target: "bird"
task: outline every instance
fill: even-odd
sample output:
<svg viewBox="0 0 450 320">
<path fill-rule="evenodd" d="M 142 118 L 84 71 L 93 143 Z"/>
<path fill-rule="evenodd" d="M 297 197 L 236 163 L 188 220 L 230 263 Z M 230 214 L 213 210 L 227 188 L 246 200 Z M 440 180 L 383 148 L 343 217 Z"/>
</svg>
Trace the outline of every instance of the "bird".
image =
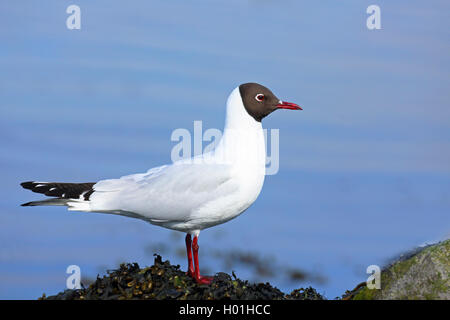
<svg viewBox="0 0 450 320">
<path fill-rule="evenodd" d="M 23 203 L 22 206 L 38 206 L 47 205 L 66 206 L 69 211 L 93 212 L 120 215 L 143 220 L 154 225 L 186 233 L 185 241 L 188 264 L 186 273 L 199 284 L 210 284 L 213 277 L 200 275 L 198 253 L 199 249 L 198 240 L 200 231 L 226 222 L 237 217 L 249 208 L 258 197 L 264 184 L 266 152 L 262 120 L 277 109 L 302 110 L 299 105 L 278 99 L 267 87 L 257 83 L 244 83 L 233 89 L 226 102 L 226 119 L 221 139 L 212 151 L 186 159 L 177 160 L 169 164 L 151 168 L 147 172 L 128 175 L 115 179 L 107 179 L 96 182 L 80 183 L 68 183 L 29 181 L 21 183 L 22 187 L 49 197 L 42 200 Z"/>
</svg>

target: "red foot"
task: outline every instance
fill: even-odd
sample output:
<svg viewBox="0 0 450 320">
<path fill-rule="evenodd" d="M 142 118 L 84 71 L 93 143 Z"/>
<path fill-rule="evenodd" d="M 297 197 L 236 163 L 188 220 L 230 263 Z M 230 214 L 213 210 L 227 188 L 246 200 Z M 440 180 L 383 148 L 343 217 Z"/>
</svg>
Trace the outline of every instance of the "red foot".
<svg viewBox="0 0 450 320">
<path fill-rule="evenodd" d="M 191 235 L 187 234 L 185 239 L 187 252 L 188 262 L 188 270 L 186 273 L 187 275 L 192 277 L 198 284 L 209 284 L 213 281 L 213 277 L 204 276 L 200 276 L 200 273 L 198 259 L 198 251 L 199 247 L 197 241 L 198 243 L 198 238 L 196 235 L 191 243 Z M 194 263 L 193 264 L 192 257 L 192 250 L 194 258 Z"/>
<path fill-rule="evenodd" d="M 187 271 L 186 274 L 187 275 L 193 278 L 195 277 L 193 268 L 191 271 L 191 269 Z"/>
<path fill-rule="evenodd" d="M 204 276 L 199 276 L 198 278 L 194 278 L 197 283 L 200 284 L 210 284 L 212 282 L 213 278 L 214 277 Z"/>
</svg>

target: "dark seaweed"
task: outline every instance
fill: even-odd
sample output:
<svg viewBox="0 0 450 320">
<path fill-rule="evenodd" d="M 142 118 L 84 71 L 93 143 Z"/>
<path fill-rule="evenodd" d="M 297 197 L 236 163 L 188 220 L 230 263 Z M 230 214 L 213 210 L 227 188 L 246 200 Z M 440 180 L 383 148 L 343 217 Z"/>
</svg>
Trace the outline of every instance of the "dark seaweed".
<svg viewBox="0 0 450 320">
<path fill-rule="evenodd" d="M 162 261 L 161 256 L 155 255 L 154 266 L 141 269 L 137 263 L 127 264 L 121 264 L 119 269 L 110 271 L 104 277 L 98 277 L 89 287 L 76 290 L 67 290 L 52 296 L 43 295 L 40 299 L 59 300 L 113 300 L 136 299 L 159 299 L 220 300 L 224 299 L 235 300 L 251 300 L 255 299 L 270 300 L 288 299 L 293 300 L 324 300 L 323 296 L 310 287 L 297 289 L 288 294 L 282 292 L 268 283 L 250 283 L 224 273 L 217 273 L 210 285 L 199 285 L 190 277 L 180 270 L 180 266 L 171 265 L 169 261 Z"/>
</svg>

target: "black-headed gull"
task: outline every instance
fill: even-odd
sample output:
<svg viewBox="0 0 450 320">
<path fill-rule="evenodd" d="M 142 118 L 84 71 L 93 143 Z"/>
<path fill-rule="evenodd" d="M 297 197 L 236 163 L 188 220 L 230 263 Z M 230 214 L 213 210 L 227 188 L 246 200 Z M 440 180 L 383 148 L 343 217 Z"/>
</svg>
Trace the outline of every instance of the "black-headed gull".
<svg viewBox="0 0 450 320">
<path fill-rule="evenodd" d="M 32 181 L 20 184 L 25 188 L 54 198 L 25 203 L 21 206 L 58 205 L 68 206 L 68 210 L 114 214 L 141 219 L 156 225 L 186 233 L 186 245 L 188 261 L 188 272 L 198 283 L 209 284 L 212 278 L 200 275 L 198 259 L 198 237 L 201 230 L 229 221 L 244 212 L 257 198 L 262 188 L 265 174 L 265 143 L 261 120 L 272 112 L 278 109 L 302 110 L 298 105 L 280 100 L 267 88 L 257 83 L 245 83 L 234 89 L 227 100 L 225 128 L 221 140 L 213 151 L 190 159 L 177 161 L 172 164 L 153 168 L 145 173 L 128 175 L 117 179 L 102 180 L 96 183 L 55 183 Z"/>
</svg>

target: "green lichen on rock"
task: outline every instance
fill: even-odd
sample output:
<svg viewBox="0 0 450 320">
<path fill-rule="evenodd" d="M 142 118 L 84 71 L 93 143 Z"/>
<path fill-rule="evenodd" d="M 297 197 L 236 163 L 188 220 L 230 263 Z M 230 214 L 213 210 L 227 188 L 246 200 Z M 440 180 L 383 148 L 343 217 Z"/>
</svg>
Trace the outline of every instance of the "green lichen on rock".
<svg viewBox="0 0 450 320">
<path fill-rule="evenodd" d="M 381 289 L 369 289 L 366 287 L 362 288 L 354 294 L 353 299 L 358 300 L 423 300 L 427 299 L 436 300 L 446 300 L 450 299 L 450 239 L 439 243 L 415 250 L 402 256 L 381 271 Z"/>
</svg>

